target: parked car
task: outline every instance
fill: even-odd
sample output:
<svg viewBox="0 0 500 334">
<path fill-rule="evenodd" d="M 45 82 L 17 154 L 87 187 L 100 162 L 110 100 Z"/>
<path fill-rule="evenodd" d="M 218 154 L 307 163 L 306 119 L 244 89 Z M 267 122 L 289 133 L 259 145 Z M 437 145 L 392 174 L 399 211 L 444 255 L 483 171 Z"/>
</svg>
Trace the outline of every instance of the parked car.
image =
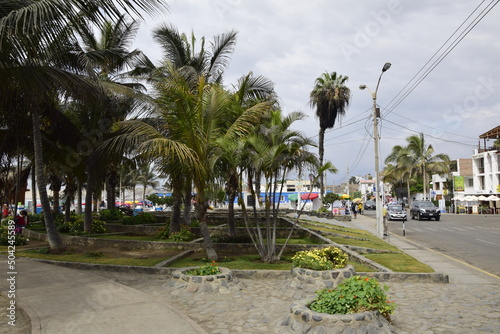
<svg viewBox="0 0 500 334">
<path fill-rule="evenodd" d="M 432 218 L 439 222 L 441 214 L 439 208 L 434 205 L 431 201 L 413 201 L 410 211 L 410 215 L 412 219 L 422 220 L 422 218 L 426 218 L 429 220 Z"/>
<path fill-rule="evenodd" d="M 371 200 L 369 200 L 365 202 L 364 207 L 365 210 L 376 210 L 376 202 Z"/>
<path fill-rule="evenodd" d="M 391 221 L 392 220 L 406 220 L 407 218 L 406 210 L 403 210 L 402 205 L 400 204 L 389 204 L 387 210 L 387 220 Z"/>
</svg>

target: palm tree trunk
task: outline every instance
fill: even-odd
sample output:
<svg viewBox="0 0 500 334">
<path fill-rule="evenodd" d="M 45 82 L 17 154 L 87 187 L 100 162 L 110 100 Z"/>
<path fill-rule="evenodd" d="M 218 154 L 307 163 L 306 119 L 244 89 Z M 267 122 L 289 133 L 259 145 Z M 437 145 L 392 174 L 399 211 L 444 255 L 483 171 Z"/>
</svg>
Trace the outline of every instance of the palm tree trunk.
<svg viewBox="0 0 500 334">
<path fill-rule="evenodd" d="M 47 192 L 43 164 L 43 159 L 42 142 L 40 126 L 40 117 L 36 111 L 32 111 L 33 134 L 34 148 L 34 154 L 35 158 L 34 160 L 39 194 L 42 207 L 49 245 L 52 250 L 59 250 L 64 248 L 61 236 L 60 235 L 55 224 L 50 205 Z"/>
<path fill-rule="evenodd" d="M 191 225 L 192 215 L 191 216 L 192 208 L 192 183 L 190 179 L 188 179 L 185 184 L 184 195 L 184 206 L 183 215 L 182 219 L 186 225 Z"/>
<path fill-rule="evenodd" d="M 33 209 L 32 213 L 35 214 L 37 213 L 37 197 L 36 184 L 37 186 L 36 179 L 35 174 L 36 174 L 34 161 L 33 163 L 32 161 L 32 172 L 31 170 L 32 176 L 32 197 Z"/>
<path fill-rule="evenodd" d="M 93 193 L 92 178 L 93 180 L 90 164 L 88 161 L 87 170 L 87 184 L 85 198 L 84 224 L 84 230 L 87 234 L 92 232 L 92 205 Z"/>
<path fill-rule="evenodd" d="M 213 242 L 210 235 L 207 223 L 207 211 L 209 206 L 207 201 L 202 201 L 203 196 L 198 196 L 197 199 L 198 214 L 197 218 L 200 223 L 200 229 L 202 236 L 204 240 L 204 246 L 208 259 L 212 261 L 218 261 L 218 256 L 213 246 Z"/>
<path fill-rule="evenodd" d="M 323 166 L 324 154 L 324 138 L 325 130 L 324 128 L 320 128 L 318 141 L 319 164 L 321 166 Z M 325 174 L 321 173 L 320 178 L 320 197 L 322 200 L 324 193 L 324 175 Z"/>
<path fill-rule="evenodd" d="M 170 225 L 170 234 L 180 231 L 181 211 L 182 195 L 178 188 L 174 188 L 172 194 L 173 197 L 172 214 Z"/>
<path fill-rule="evenodd" d="M 77 215 L 81 215 L 82 213 L 82 187 L 81 185 L 82 183 L 79 179 L 77 182 L 77 196 L 78 196 L 77 200 L 76 213 Z"/>
</svg>

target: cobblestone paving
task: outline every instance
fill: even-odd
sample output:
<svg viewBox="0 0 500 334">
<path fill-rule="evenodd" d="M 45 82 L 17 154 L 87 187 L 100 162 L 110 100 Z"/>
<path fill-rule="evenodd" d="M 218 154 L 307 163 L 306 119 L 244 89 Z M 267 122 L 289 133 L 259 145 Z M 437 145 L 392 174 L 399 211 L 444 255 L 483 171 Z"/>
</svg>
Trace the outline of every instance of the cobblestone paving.
<svg viewBox="0 0 500 334">
<path fill-rule="evenodd" d="M 242 290 L 226 294 L 216 293 L 173 293 L 174 288 L 168 286 L 164 278 L 158 275 L 122 274 L 107 272 L 97 272 L 97 274 L 105 276 L 150 295 L 155 299 L 170 304 L 186 314 L 209 333 L 219 334 L 240 333 L 278 333 L 277 324 L 288 314 L 292 299 L 289 294 L 283 293 L 284 279 L 239 279 Z M 414 334 L 441 333 L 448 334 L 500 333 L 500 284 L 473 285 L 418 283 L 387 283 L 389 297 L 395 301 L 398 307 L 392 317 L 395 330 L 401 334 Z"/>
</svg>

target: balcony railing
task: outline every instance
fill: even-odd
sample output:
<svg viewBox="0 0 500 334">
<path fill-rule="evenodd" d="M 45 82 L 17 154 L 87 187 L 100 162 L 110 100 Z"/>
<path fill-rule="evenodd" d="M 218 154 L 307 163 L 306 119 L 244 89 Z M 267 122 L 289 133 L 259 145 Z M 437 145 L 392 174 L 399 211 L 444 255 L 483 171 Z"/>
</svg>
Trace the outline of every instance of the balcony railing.
<svg viewBox="0 0 500 334">
<path fill-rule="evenodd" d="M 488 147 L 484 148 L 480 147 L 478 149 L 478 153 L 493 151 L 497 151 L 497 153 L 500 152 L 500 146 L 490 146 L 492 147 Z"/>
</svg>

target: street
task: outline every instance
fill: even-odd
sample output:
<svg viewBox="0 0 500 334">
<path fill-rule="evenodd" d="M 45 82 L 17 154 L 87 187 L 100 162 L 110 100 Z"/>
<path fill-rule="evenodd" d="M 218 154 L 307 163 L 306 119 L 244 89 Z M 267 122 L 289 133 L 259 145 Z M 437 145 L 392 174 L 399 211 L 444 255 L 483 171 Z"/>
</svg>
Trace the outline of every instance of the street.
<svg viewBox="0 0 500 334">
<path fill-rule="evenodd" d="M 423 246 L 444 254 L 452 258 L 466 263 L 492 274 L 500 276 L 500 215 L 482 215 L 478 214 L 470 215 L 442 214 L 440 221 L 430 220 L 410 220 L 405 222 L 405 238 Z M 388 221 L 389 232 L 403 237 L 403 225 L 401 221 Z M 364 215 L 375 217 L 375 210 L 365 210 Z M 409 217 L 409 211 L 407 208 L 407 213 Z"/>
</svg>

